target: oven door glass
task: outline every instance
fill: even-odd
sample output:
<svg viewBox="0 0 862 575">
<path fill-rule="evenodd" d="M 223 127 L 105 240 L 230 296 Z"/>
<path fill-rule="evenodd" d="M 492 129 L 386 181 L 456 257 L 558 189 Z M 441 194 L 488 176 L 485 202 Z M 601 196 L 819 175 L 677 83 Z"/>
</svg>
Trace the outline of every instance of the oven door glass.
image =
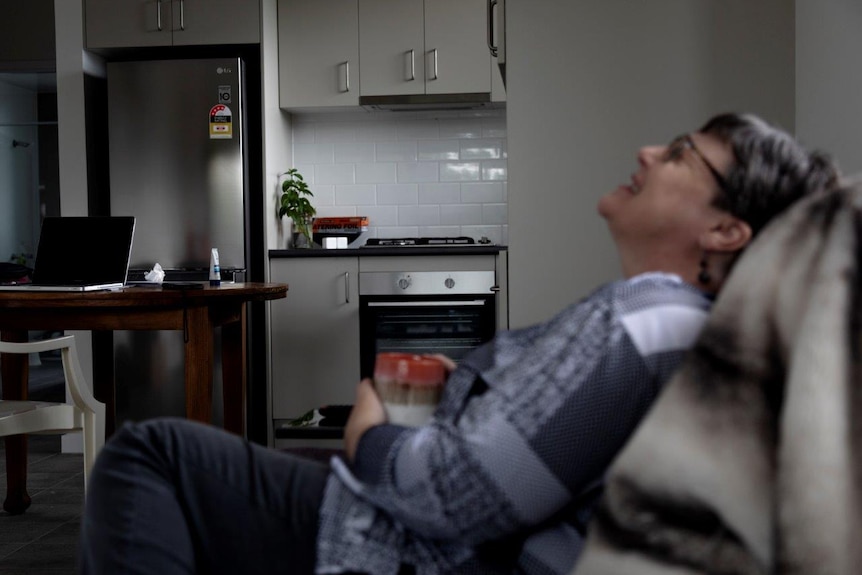
<svg viewBox="0 0 862 575">
<path fill-rule="evenodd" d="M 457 362 L 475 348 L 492 338 L 496 329 L 495 300 L 492 296 L 450 296 L 443 298 L 439 296 L 417 296 L 405 297 L 363 296 L 360 300 L 360 345 L 362 377 L 372 377 L 376 354 L 382 352 L 403 352 L 419 354 L 442 353 Z"/>
</svg>

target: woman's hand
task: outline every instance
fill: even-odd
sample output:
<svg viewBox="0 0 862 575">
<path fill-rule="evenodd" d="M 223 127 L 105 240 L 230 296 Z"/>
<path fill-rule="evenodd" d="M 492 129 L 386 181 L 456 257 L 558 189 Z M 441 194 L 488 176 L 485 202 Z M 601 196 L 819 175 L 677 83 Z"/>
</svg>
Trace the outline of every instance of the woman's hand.
<svg viewBox="0 0 862 575">
<path fill-rule="evenodd" d="M 438 360 L 443 364 L 446 371 L 447 379 L 449 374 L 455 370 L 457 366 L 453 360 L 447 356 L 439 353 L 433 354 L 427 354 L 426 357 L 432 358 Z"/>
<path fill-rule="evenodd" d="M 375 390 L 371 379 L 365 378 L 358 385 L 355 403 L 345 426 L 344 437 L 344 446 L 348 459 L 353 462 L 360 438 L 370 428 L 387 422 L 387 418 L 383 404 Z"/>
</svg>

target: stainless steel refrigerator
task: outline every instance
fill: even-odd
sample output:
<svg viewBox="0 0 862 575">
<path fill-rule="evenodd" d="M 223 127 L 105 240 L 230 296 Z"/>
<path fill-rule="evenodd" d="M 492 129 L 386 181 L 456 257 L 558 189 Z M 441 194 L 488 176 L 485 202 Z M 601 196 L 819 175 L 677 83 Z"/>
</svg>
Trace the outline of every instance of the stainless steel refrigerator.
<svg viewBox="0 0 862 575">
<path fill-rule="evenodd" d="M 212 247 L 218 250 L 223 281 L 245 280 L 247 251 L 244 202 L 247 180 L 244 169 L 243 70 L 240 58 L 219 59 L 159 60 L 107 63 L 107 76 L 110 182 L 110 211 L 112 215 L 133 215 L 137 220 L 129 274 L 130 280 L 139 280 L 158 263 L 171 281 L 206 280 Z M 116 421 L 138 420 L 158 415 L 184 415 L 182 332 L 124 332 L 114 333 L 114 374 L 116 385 Z M 220 358 L 215 358 L 214 423 L 221 424 Z"/>
</svg>

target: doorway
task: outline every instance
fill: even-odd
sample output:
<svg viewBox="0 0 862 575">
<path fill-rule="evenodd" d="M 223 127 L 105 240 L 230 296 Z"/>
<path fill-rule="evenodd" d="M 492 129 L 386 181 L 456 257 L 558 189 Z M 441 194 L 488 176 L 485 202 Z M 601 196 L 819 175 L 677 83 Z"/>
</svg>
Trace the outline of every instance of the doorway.
<svg viewBox="0 0 862 575">
<path fill-rule="evenodd" d="M 42 219 L 47 216 L 60 215 L 56 81 L 54 73 L 0 72 L 0 261 L 8 261 L 32 267 Z"/>
</svg>

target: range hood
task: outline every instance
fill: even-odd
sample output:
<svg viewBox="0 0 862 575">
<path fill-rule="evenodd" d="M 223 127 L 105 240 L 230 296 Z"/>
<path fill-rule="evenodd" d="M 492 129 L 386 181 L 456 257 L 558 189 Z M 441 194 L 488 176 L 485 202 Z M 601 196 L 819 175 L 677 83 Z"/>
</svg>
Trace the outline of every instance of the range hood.
<svg viewBox="0 0 862 575">
<path fill-rule="evenodd" d="M 371 111 L 405 111 L 410 112 L 436 110 L 468 110 L 494 107 L 490 93 L 458 93 L 456 94 L 424 94 L 381 96 L 360 96 L 359 101 L 360 106 Z"/>
</svg>

